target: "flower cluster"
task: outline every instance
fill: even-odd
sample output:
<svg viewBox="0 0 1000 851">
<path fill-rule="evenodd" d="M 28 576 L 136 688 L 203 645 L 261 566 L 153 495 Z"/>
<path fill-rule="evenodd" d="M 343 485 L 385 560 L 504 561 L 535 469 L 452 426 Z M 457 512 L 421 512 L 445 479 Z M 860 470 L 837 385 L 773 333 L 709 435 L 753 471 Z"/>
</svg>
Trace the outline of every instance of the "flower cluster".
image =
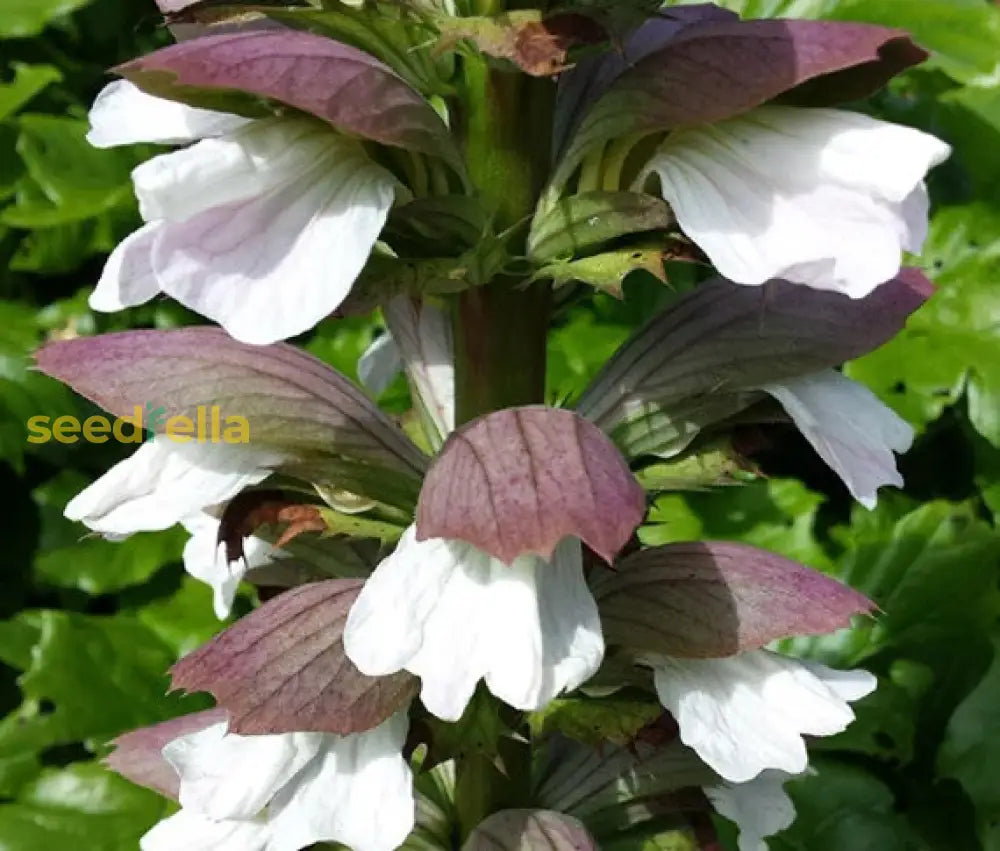
<svg viewBox="0 0 1000 851">
<path fill-rule="evenodd" d="M 173 146 L 133 172 L 143 225 L 112 253 L 90 303 L 112 312 L 165 294 L 221 326 L 127 332 L 51 343 L 38 352 L 39 367 L 118 416 L 154 397 L 172 417 L 222 402 L 251 422 L 250 444 L 180 443 L 157 436 L 71 501 L 65 513 L 110 539 L 185 525 L 185 568 L 214 589 L 217 616 L 227 618 L 244 579 L 268 590 L 268 601 L 173 667 L 174 688 L 212 693 L 218 708 L 121 736 L 108 764 L 125 776 L 175 799 L 181 808 L 143 837 L 143 851 L 291 851 L 330 841 L 361 851 L 421 848 L 583 849 L 661 829 L 657 808 L 684 813 L 690 840 L 710 848 L 712 809 L 741 827 L 740 851 L 754 851 L 795 817 L 783 783 L 808 770 L 807 738 L 840 733 L 877 680 L 865 671 L 838 671 L 775 651 L 780 638 L 831 632 L 876 609 L 869 599 L 823 574 L 749 545 L 701 540 L 647 548 L 638 535 L 651 493 L 729 481 L 729 470 L 755 471 L 735 437 L 748 425 L 793 424 L 862 505 L 874 506 L 880 486 L 901 484 L 894 456 L 910 447 L 911 427 L 836 367 L 889 341 L 932 292 L 926 279 L 901 261 L 922 246 L 927 226 L 926 172 L 949 154 L 938 139 L 842 108 L 926 57 L 901 31 L 833 22 L 743 21 L 712 5 L 665 8 L 633 1 L 612 16 L 590 3 L 477 17 L 461 2 L 222 6 L 160 0 L 179 43 L 124 65 L 92 107 L 90 141 L 97 147 L 152 142 Z M 543 405 L 544 346 L 555 287 L 615 288 L 634 270 L 663 275 L 666 257 L 717 269 L 629 338 L 570 408 Z M 358 365 L 373 396 L 404 371 L 417 415 L 407 432 L 358 386 L 285 340 L 345 314 L 379 308 L 388 327 Z M 573 735 L 582 725 L 534 724 L 558 698 L 565 718 L 587 718 L 626 692 L 645 707 L 623 743 L 596 722 L 596 742 Z"/>
</svg>

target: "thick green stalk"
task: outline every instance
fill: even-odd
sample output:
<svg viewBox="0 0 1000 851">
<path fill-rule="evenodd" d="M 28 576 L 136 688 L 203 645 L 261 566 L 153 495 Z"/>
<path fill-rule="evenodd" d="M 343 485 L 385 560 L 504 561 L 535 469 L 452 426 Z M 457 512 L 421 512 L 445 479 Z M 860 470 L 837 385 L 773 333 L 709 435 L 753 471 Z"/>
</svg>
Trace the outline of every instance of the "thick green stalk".
<svg viewBox="0 0 1000 851">
<path fill-rule="evenodd" d="M 471 179 L 486 207 L 494 213 L 496 229 L 522 228 L 511 244 L 515 253 L 522 248 L 528 221 L 548 174 L 554 86 L 550 81 L 493 69 L 482 59 L 471 58 L 465 63 L 466 109 L 462 129 Z M 501 276 L 485 286 L 468 291 L 459 297 L 455 317 L 457 417 L 459 424 L 501 408 L 544 401 L 546 339 L 548 326 L 551 288 L 547 283 L 527 285 L 515 278 Z"/>
<path fill-rule="evenodd" d="M 515 282 L 502 279 L 485 286 L 465 293 L 458 300 L 454 329 L 456 362 L 456 418 L 459 425 L 489 412 L 515 406 L 539 403 L 544 401 L 546 340 L 549 312 L 549 289 L 547 285 L 519 288 Z"/>
<path fill-rule="evenodd" d="M 513 253 L 522 252 L 528 221 L 548 173 L 554 85 L 550 82 L 492 68 L 483 60 L 471 57 L 464 66 L 466 91 L 461 127 L 472 182 L 485 206 L 495 214 L 495 228 L 514 232 Z M 499 276 L 486 285 L 459 295 L 453 315 L 456 365 L 456 418 L 459 425 L 500 408 L 544 402 L 547 333 L 550 315 L 551 288 L 548 283 L 525 284 L 512 276 Z M 478 753 L 459 758 L 456 771 L 456 806 L 463 840 L 484 819 L 498 810 L 529 805 L 531 745 L 508 737 L 500 743 L 501 772 L 493 761 Z M 519 723 L 520 714 L 494 700 L 496 712 L 514 727 Z"/>
</svg>

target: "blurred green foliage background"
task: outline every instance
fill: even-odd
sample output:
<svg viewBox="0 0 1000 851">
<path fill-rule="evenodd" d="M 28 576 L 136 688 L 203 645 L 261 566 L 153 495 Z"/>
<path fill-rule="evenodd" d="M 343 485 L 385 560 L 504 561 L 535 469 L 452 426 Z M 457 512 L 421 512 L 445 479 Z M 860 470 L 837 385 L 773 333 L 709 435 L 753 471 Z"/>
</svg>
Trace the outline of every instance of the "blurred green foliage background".
<svg viewBox="0 0 1000 851">
<path fill-rule="evenodd" d="M 879 674 L 881 688 L 858 706 L 858 721 L 846 734 L 817 744 L 813 775 L 792 785 L 800 820 L 770 846 L 779 851 L 1000 851 L 1000 530 L 1000 11 L 1000 7 L 982 0 L 733 0 L 726 4 L 749 17 L 784 15 L 870 21 L 909 29 L 936 57 L 858 109 L 935 133 L 955 145 L 955 155 L 930 179 L 935 212 L 923 263 L 940 290 L 897 340 L 847 368 L 916 426 L 919 440 L 902 464 L 907 490 L 885 493 L 874 513 L 852 505 L 842 487 L 791 429 L 763 454 L 770 477 L 745 487 L 659 498 L 643 536 L 656 543 L 698 536 L 742 540 L 777 551 L 838 576 L 875 598 L 885 614 L 832 637 L 789 643 L 789 649 L 840 666 L 861 665 Z M 105 772 L 97 762 L 116 733 L 202 706 L 198 699 L 165 696 L 167 666 L 221 628 L 212 615 L 209 591 L 186 576 L 178 562 L 185 536 L 176 530 L 108 544 L 61 517 L 66 501 L 127 453 L 122 447 L 26 443 L 29 416 L 88 415 L 86 403 L 31 369 L 31 351 L 46 339 L 137 327 L 167 327 L 199 320 L 166 300 L 111 317 L 92 313 L 85 303 L 108 251 L 139 222 L 128 172 L 155 148 L 95 151 L 85 141 L 87 107 L 107 78 L 105 68 L 169 41 L 150 0 L 0 0 L 0 543 L 0 850 L 47 851 L 82 843 L 91 851 L 133 851 L 142 832 L 166 812 L 166 802 Z M 631 281 L 624 302 L 600 294 L 571 302 L 551 336 L 550 391 L 553 400 L 573 397 L 631 329 L 671 293 L 646 281 Z M 329 323 L 302 342 L 348 375 L 377 329 L 371 321 Z"/>
</svg>

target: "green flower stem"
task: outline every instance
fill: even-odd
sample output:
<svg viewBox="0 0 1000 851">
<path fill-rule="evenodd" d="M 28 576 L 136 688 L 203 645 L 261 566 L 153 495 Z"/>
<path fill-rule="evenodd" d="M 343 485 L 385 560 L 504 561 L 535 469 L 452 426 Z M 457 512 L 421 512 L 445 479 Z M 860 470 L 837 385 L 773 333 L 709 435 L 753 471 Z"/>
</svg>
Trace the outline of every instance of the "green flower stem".
<svg viewBox="0 0 1000 851">
<path fill-rule="evenodd" d="M 471 56 L 464 59 L 465 115 L 459 117 L 471 179 L 486 207 L 495 213 L 494 226 L 499 230 L 514 228 L 523 244 L 527 224 L 549 170 L 554 85 L 550 82 L 496 69 L 480 58 Z M 486 285 L 459 294 L 453 311 L 456 367 L 456 418 L 459 425 L 497 409 L 544 402 L 547 333 L 550 315 L 551 287 L 548 283 L 525 284 L 517 277 L 502 274 Z M 456 804 L 463 841 L 484 819 L 496 811 L 530 804 L 530 743 L 507 737 L 498 743 L 499 760 L 474 752 L 456 760 Z M 521 715 L 490 696 L 497 714 L 514 729 L 519 725 Z M 525 246 L 513 243 L 512 253 L 525 252 Z"/>
<path fill-rule="evenodd" d="M 540 403 L 544 400 L 546 339 L 550 301 L 550 287 L 545 284 L 520 288 L 508 280 L 502 279 L 480 288 L 468 291 L 459 297 L 455 318 L 456 391 L 456 419 L 458 424 L 466 423 L 488 412 L 515 406 Z"/>
<path fill-rule="evenodd" d="M 550 158 L 550 132 L 555 92 L 553 82 L 492 68 L 481 57 L 465 58 L 466 115 L 460 117 L 471 178 L 486 207 L 495 212 L 495 226 L 499 231 L 527 222 L 547 177 Z M 544 401 L 546 341 L 552 288 L 546 283 L 526 285 L 513 276 L 500 276 L 487 285 L 461 294 L 455 312 L 456 386 L 456 412 L 458 425 L 502 408 Z M 514 244 L 514 253 L 525 248 Z"/>
</svg>

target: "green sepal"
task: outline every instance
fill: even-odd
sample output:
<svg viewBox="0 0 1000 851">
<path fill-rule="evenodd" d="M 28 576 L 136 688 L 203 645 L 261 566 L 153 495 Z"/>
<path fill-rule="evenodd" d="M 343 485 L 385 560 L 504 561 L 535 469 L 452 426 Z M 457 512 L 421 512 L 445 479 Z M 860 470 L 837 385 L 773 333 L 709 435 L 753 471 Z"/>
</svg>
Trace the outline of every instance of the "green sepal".
<svg viewBox="0 0 1000 851">
<path fill-rule="evenodd" d="M 662 246 L 638 247 L 620 249 L 576 260 L 554 262 L 540 268 L 533 276 L 532 280 L 551 278 L 556 287 L 580 281 L 619 298 L 623 296 L 623 287 L 625 280 L 632 272 L 645 271 L 664 283 L 668 283 L 663 261 L 668 253 Z"/>
<path fill-rule="evenodd" d="M 537 263 L 543 264 L 554 260 L 571 258 L 591 253 L 610 241 L 639 233 L 669 229 L 674 223 L 674 218 L 668 205 L 660 199 L 650 195 L 616 191 L 594 191 L 561 199 L 534 219 L 528 241 L 528 255 Z"/>
<path fill-rule="evenodd" d="M 729 438 L 717 438 L 675 458 L 651 464 L 637 471 L 635 475 L 640 484 L 646 491 L 686 491 L 701 490 L 713 487 L 740 484 L 754 480 L 757 476 L 751 464 L 735 450 Z"/>
<path fill-rule="evenodd" d="M 610 742 L 624 748 L 635 742 L 641 730 L 658 719 L 663 713 L 663 709 L 653 697 L 643 698 L 617 694 L 609 698 L 597 699 L 582 697 L 559 698 L 553 701 L 542 710 L 531 714 L 529 718 L 533 739 L 557 733 L 583 743 L 598 746 Z"/>
<path fill-rule="evenodd" d="M 368 517 L 363 514 L 348 514 L 340 512 L 332 508 L 320 507 L 318 511 L 326 525 L 326 529 L 322 534 L 326 536 L 347 536 L 352 538 L 376 540 L 386 544 L 392 544 L 399 540 L 406 528 L 390 522 Z"/>
</svg>

